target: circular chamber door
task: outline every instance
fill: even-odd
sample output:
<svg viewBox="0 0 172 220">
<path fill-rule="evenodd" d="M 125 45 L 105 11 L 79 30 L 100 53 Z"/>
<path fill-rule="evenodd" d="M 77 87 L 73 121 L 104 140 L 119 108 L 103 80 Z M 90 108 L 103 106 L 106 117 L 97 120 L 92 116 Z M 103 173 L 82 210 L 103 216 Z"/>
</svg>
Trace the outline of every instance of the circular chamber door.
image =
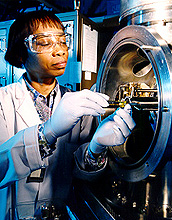
<svg viewBox="0 0 172 220">
<path fill-rule="evenodd" d="M 96 86 L 96 90 L 110 96 L 110 104 L 101 120 L 109 114 L 115 111 L 116 108 L 124 106 L 126 102 L 132 105 L 132 116 L 136 123 L 136 126 L 124 144 L 120 146 L 109 147 L 110 155 L 109 163 L 115 175 L 124 180 L 134 182 L 145 179 L 148 175 L 155 171 L 160 162 L 168 160 L 171 156 L 171 147 L 172 143 L 171 136 L 171 110 L 172 93 L 171 82 L 172 56 L 170 48 L 167 44 L 153 29 L 142 26 L 132 25 L 123 28 L 111 39 L 103 55 L 99 70 Z"/>
</svg>

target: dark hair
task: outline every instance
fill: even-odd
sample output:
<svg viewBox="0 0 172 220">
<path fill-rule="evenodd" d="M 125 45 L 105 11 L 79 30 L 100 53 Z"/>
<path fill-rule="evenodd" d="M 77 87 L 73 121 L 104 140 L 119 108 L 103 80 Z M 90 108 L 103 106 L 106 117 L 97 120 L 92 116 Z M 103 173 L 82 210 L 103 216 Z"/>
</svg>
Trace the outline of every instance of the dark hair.
<svg viewBox="0 0 172 220">
<path fill-rule="evenodd" d="M 20 14 L 17 18 L 13 23 L 10 28 L 8 39 L 8 45 L 7 50 L 5 56 L 5 60 L 15 67 L 22 68 L 28 56 L 27 48 L 26 47 L 23 40 L 31 34 L 33 34 L 33 31 L 37 30 L 40 24 L 40 23 L 45 27 L 49 26 L 52 27 L 62 28 L 64 31 L 64 26 L 60 20 L 54 13 L 50 11 L 41 10 L 39 11 L 34 11 L 26 13 Z"/>
</svg>

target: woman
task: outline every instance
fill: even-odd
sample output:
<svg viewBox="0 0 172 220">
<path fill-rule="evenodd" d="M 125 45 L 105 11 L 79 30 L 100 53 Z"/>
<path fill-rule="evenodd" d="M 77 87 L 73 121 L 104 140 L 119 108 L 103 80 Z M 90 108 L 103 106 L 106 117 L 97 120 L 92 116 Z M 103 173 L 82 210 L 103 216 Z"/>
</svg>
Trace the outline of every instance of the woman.
<svg viewBox="0 0 172 220">
<path fill-rule="evenodd" d="M 25 67 L 26 71 L 18 82 L 0 89 L 0 130 L 1 134 L 0 141 L 0 166 L 1 170 L 0 177 L 0 202 L 1 206 L 0 215 L 2 220 L 31 218 L 39 214 L 41 207 L 53 205 L 56 215 L 62 219 L 66 219 L 64 212 L 66 204 L 71 200 L 72 192 L 71 188 L 72 184 L 72 177 L 75 176 L 80 178 L 91 179 L 101 175 L 106 167 L 107 159 L 105 155 L 107 145 L 117 145 L 123 143 L 134 126 L 134 122 L 130 116 L 126 111 L 121 109 L 101 123 L 93 138 L 93 116 L 97 116 L 104 113 L 103 107 L 108 106 L 108 96 L 86 90 L 78 92 L 70 92 L 68 88 L 60 87 L 56 78 L 64 73 L 68 57 L 67 36 L 61 22 L 55 15 L 50 12 L 44 11 L 38 11 L 20 15 L 12 25 L 10 29 L 7 52 L 5 58 L 10 64 L 20 68 Z M 101 163 L 97 163 L 98 157 Z M 109 143 L 109 136 L 111 139 Z"/>
</svg>

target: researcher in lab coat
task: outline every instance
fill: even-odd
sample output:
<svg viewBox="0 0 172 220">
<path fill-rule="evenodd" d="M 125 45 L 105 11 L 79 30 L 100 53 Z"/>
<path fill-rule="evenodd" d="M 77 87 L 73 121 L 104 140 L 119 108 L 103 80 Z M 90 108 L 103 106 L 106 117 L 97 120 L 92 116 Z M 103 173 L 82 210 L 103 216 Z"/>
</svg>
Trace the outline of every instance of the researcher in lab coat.
<svg viewBox="0 0 172 220">
<path fill-rule="evenodd" d="M 25 67 L 26 71 L 16 84 L 14 83 L 0 89 L 0 215 L 1 220 L 33 218 L 42 215 L 42 210 L 48 206 L 55 207 L 55 215 L 60 219 L 68 219 L 66 212 L 66 206 L 73 200 L 72 181 L 73 176 L 87 180 L 91 180 L 103 175 L 108 159 L 106 155 L 107 147 L 122 144 L 135 126 L 135 124 L 129 113 L 124 109 L 120 109 L 100 123 L 97 129 L 93 126 L 95 117 L 105 113 L 104 107 L 108 106 L 108 97 L 107 95 L 87 90 L 72 92 L 69 89 L 59 85 L 57 78 L 64 73 L 68 57 L 68 47 L 70 43 L 70 36 L 66 33 L 61 21 L 52 12 L 46 11 L 36 11 L 22 14 L 15 20 L 10 29 L 7 52 L 4 58 L 12 65 L 19 68 Z M 71 74 L 75 71 L 76 70 L 71 70 Z"/>
</svg>

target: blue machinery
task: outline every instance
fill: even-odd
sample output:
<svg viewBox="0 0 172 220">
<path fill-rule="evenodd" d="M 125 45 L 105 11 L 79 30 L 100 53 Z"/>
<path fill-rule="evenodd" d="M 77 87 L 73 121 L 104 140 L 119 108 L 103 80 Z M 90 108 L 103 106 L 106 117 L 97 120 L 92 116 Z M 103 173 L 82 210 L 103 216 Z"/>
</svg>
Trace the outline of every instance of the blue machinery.
<svg viewBox="0 0 172 220">
<path fill-rule="evenodd" d="M 172 115 L 172 56 L 171 52 L 172 46 L 172 19 L 171 15 L 172 1 L 155 1 L 141 0 L 135 1 L 125 0 L 121 0 L 121 12 L 120 21 L 122 28 L 113 37 L 106 48 L 100 66 L 96 86 L 97 91 L 110 95 L 111 106 L 107 110 L 107 114 L 113 112 L 119 103 L 128 101 L 131 105 L 133 110 L 133 117 L 136 123 L 136 127 L 130 136 L 123 145 L 113 148 L 109 147 L 109 169 L 106 176 L 100 180 L 95 184 L 87 185 L 95 197 L 99 201 L 95 204 L 100 204 L 104 206 L 104 210 L 109 211 L 109 217 L 98 217 L 100 211 L 97 211 L 97 219 L 136 220 L 172 219 L 172 135 L 171 131 Z"/>
</svg>

